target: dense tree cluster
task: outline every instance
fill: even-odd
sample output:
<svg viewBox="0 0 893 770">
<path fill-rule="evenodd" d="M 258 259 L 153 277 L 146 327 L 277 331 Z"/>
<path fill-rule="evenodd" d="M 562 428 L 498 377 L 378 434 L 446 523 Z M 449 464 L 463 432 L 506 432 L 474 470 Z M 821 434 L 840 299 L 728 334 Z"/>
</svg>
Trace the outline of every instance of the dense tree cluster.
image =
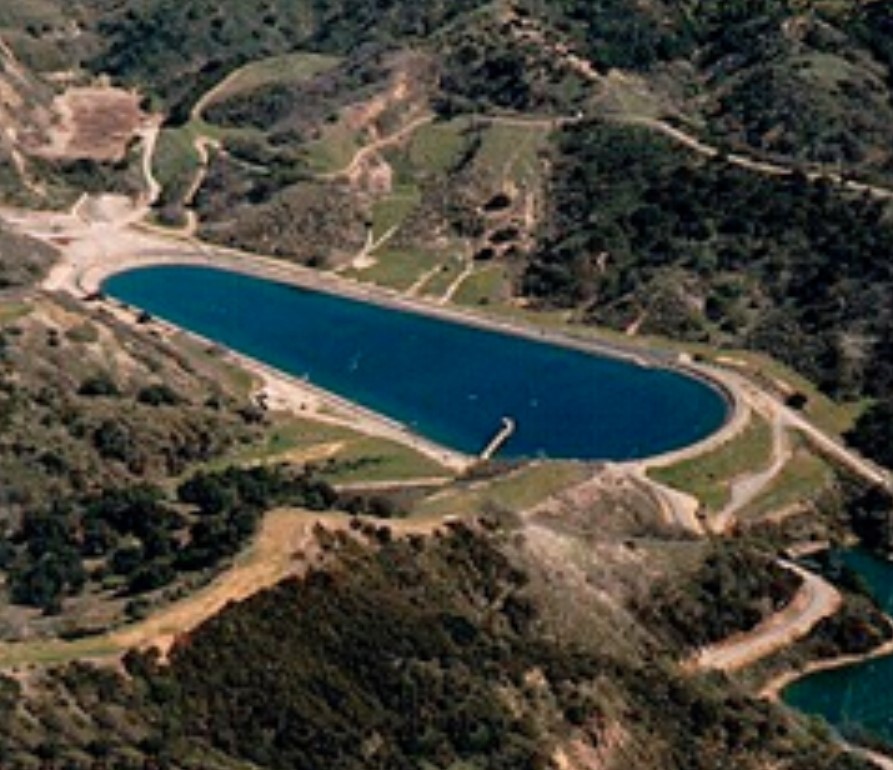
<svg viewBox="0 0 893 770">
<path fill-rule="evenodd" d="M 579 75 L 565 66 L 548 41 L 525 35 L 524 25 L 517 19 L 506 20 L 496 17 L 459 30 L 439 44 L 440 75 L 438 99 L 435 106 L 440 114 L 446 117 L 463 112 L 479 112 L 494 109 L 564 115 L 578 110 L 588 94 L 589 86 Z"/>
<path fill-rule="evenodd" d="M 505 558 L 470 533 L 458 531 L 432 549 L 392 541 L 374 556 L 359 554 L 331 573 L 314 573 L 301 583 L 286 583 L 249 601 L 239 613 L 223 613 L 173 652 L 171 669 L 150 671 L 153 688 L 165 691 L 172 716 L 164 742 L 186 735 L 267 768 L 413 768 L 426 761 L 441 767 L 464 761 L 496 768 L 545 768 L 549 762 L 543 735 L 533 718 L 533 708 L 522 693 L 524 675 L 535 663 L 548 666 L 545 676 L 560 694 L 565 709 L 579 709 L 582 722 L 595 713 L 573 681 L 582 675 L 573 661 L 555 650 L 554 668 L 543 647 L 531 641 L 531 606 L 518 594 L 524 580 Z M 517 707 L 510 709 L 501 689 L 518 693 Z M 451 576 L 444 583 L 430 578 L 444 570 Z M 220 643 L 242 637 L 241 644 Z"/>
<path fill-rule="evenodd" d="M 775 612 L 790 601 L 801 582 L 799 577 L 778 565 L 773 557 L 745 543 L 717 547 L 709 553 L 694 574 L 681 582 L 675 579 L 658 584 L 650 601 L 640 609 L 642 617 L 652 627 L 662 627 L 673 646 L 683 649 L 697 648 L 719 641 L 739 631 L 754 627 L 765 617 Z"/>
<path fill-rule="evenodd" d="M 171 110 L 174 121 L 186 120 L 191 104 L 229 71 L 245 62 L 302 48 L 345 55 L 366 44 L 388 45 L 404 39 L 422 39 L 465 12 L 483 5 L 482 0 L 439 0 L 423 3 L 382 0 L 265 0 L 260 8 L 235 0 L 194 0 L 188 3 L 155 0 L 138 6 L 127 6 L 100 16 L 98 29 L 105 44 L 91 64 L 95 69 L 140 85 L 161 98 Z"/>
<path fill-rule="evenodd" d="M 612 756 L 611 735 L 623 730 L 622 755 L 639 768 L 690 770 L 761 766 L 775 760 L 791 770 L 865 770 L 866 765 L 794 725 L 775 705 L 746 696 L 724 679 L 683 675 L 673 660 L 610 653 L 597 639 L 573 644 L 554 634 L 544 620 L 528 575 L 499 537 L 459 524 L 434 539 L 397 539 L 374 527 L 365 536 L 321 535 L 330 555 L 326 566 L 229 607 L 177 644 L 164 666 L 151 653 L 130 654 L 127 679 L 111 670 L 78 665 L 52 675 L 42 702 L 36 688 L 27 697 L 14 682 L 0 680 L 0 754 L 8 770 L 61 766 L 86 770 L 114 767 L 189 768 L 197 756 L 206 770 L 222 770 L 246 764 L 266 770 L 388 770 L 462 766 L 530 770 L 550 768 L 558 747 L 601 747 Z M 65 729 L 73 718 L 78 729 Z"/>
<path fill-rule="evenodd" d="M 893 349 L 893 270 L 888 255 L 893 252 L 893 229 L 881 202 L 848 194 L 827 182 L 810 182 L 800 175 L 773 177 L 732 166 L 720 160 L 704 161 L 650 133 L 591 122 L 567 128 L 560 137 L 552 186 L 551 211 L 525 280 L 525 291 L 547 302 L 582 306 L 592 320 L 623 328 L 640 319 L 642 330 L 719 343 L 729 342 L 761 349 L 794 366 L 836 396 L 881 395 L 893 381 L 893 359 L 884 352 Z"/>
<path fill-rule="evenodd" d="M 668 2 L 630 3 L 624 0 L 533 0 L 526 3 L 533 13 L 544 17 L 578 43 L 582 53 L 603 71 L 615 68 L 630 70 L 647 70 L 659 63 L 674 59 L 690 52 L 693 46 L 692 23 L 695 15 L 686 15 L 678 6 L 682 4 Z"/>
<path fill-rule="evenodd" d="M 877 47 L 866 40 L 868 32 L 852 20 L 824 20 L 820 15 L 783 17 L 768 13 L 730 26 L 707 45 L 701 60 L 714 81 L 705 115 L 710 132 L 720 141 L 778 157 L 815 163 L 856 172 L 861 176 L 889 179 L 893 158 L 888 150 L 893 136 L 888 69 Z"/>
<path fill-rule="evenodd" d="M 893 399 L 886 397 L 873 404 L 861 415 L 852 429 L 847 435 L 847 441 L 866 455 L 889 468 L 893 468 Z M 886 384 L 888 393 L 892 385 Z M 893 351 L 887 350 L 888 355 Z"/>
<path fill-rule="evenodd" d="M 851 482 L 845 485 L 844 509 L 852 529 L 865 547 L 878 553 L 886 555 L 893 549 L 893 496 L 883 488 L 876 486 L 865 487 L 863 484 Z"/>
<path fill-rule="evenodd" d="M 133 356 L 129 375 L 111 371 L 97 343 L 101 328 L 79 308 L 69 308 L 71 325 L 60 329 L 36 313 L 23 313 L 19 321 L 0 326 L 0 518 L 16 518 L 26 509 L 44 508 L 54 500 L 76 498 L 142 481 L 157 481 L 186 474 L 192 464 L 211 461 L 238 442 L 248 441 L 259 432 L 243 402 L 226 391 L 226 383 L 212 382 L 175 355 L 157 349 L 151 338 L 138 338 L 130 331 L 108 326 L 116 344 Z"/>
<path fill-rule="evenodd" d="M 6 571 L 10 599 L 16 603 L 39 607 L 48 613 L 58 612 L 65 597 L 78 594 L 90 583 L 99 588 L 130 596 L 149 592 L 171 583 L 179 573 L 208 569 L 238 552 L 255 532 L 262 513 L 274 505 L 287 504 L 322 510 L 333 505 L 337 497 L 327 484 L 308 475 L 277 468 L 260 468 L 196 474 L 178 488 L 176 502 L 167 500 L 159 488 L 144 484 L 108 491 L 93 497 L 56 503 L 50 507 L 26 512 L 19 527 L 0 542 L 0 569 Z"/>
</svg>

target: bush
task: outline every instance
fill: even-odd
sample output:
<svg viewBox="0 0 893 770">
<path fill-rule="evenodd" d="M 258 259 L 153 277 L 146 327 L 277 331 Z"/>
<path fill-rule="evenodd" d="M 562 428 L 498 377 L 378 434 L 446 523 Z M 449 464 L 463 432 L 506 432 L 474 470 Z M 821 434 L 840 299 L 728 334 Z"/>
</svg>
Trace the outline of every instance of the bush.
<svg viewBox="0 0 893 770">
<path fill-rule="evenodd" d="M 860 416 L 852 430 L 846 434 L 846 440 L 862 453 L 893 470 L 893 399 L 885 399 L 872 405 Z"/>
<path fill-rule="evenodd" d="M 112 378 L 106 372 L 89 377 L 83 381 L 78 389 L 78 394 L 87 397 L 115 397 L 120 396 L 120 390 Z"/>
<path fill-rule="evenodd" d="M 137 402 L 150 406 L 177 406 L 183 402 L 182 397 L 175 391 L 165 384 L 154 384 L 141 388 L 137 395 Z"/>
</svg>

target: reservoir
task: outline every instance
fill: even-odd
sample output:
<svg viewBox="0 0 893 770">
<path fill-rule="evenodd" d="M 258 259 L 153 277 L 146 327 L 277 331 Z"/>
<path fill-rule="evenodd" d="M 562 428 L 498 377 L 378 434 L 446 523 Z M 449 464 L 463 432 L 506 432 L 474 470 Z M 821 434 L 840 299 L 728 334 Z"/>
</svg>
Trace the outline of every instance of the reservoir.
<svg viewBox="0 0 893 770">
<path fill-rule="evenodd" d="M 513 419 L 516 430 L 500 452 L 501 457 L 535 457 L 624 460 L 654 455 L 694 443 L 719 429 L 728 416 L 729 404 L 719 389 L 679 372 L 481 328 L 215 268 L 167 265 L 135 269 L 112 276 L 104 282 L 103 292 L 174 324 L 378 412 L 443 445 L 470 454 L 478 454 L 501 426 L 504 416 Z"/>
<path fill-rule="evenodd" d="M 893 748 L 893 656 L 886 656 L 845 667 L 816 673 L 794 682 L 783 691 L 782 696 L 785 702 L 801 711 L 820 716 L 846 737 L 859 741 L 868 736 L 878 739 Z M 883 610 L 889 614 L 893 609 L 893 563 L 875 556 L 860 548 L 838 552 L 837 556 L 851 569 L 860 575 Z"/>
</svg>

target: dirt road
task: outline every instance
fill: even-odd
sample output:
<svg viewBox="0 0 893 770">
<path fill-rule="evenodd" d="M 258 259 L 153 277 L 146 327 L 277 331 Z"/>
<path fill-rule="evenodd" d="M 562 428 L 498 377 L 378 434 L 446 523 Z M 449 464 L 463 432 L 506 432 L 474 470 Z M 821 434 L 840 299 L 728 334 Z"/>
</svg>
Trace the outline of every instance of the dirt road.
<svg viewBox="0 0 893 770">
<path fill-rule="evenodd" d="M 299 509 L 281 509 L 268 513 L 254 542 L 223 572 L 206 587 L 163 609 L 146 619 L 105 634 L 69 641 L 57 639 L 16 643 L 0 643 L 0 671 L 35 665 L 55 665 L 77 660 L 115 660 L 128 650 L 156 648 L 165 656 L 176 639 L 190 632 L 232 602 L 238 602 L 293 575 L 302 575 L 319 554 L 313 531 L 319 526 L 329 530 L 347 530 L 351 518 L 341 513 L 317 513 Z M 389 528 L 398 536 L 413 534 L 429 534 L 441 526 L 441 520 L 378 520 L 366 517 L 368 523 Z"/>
<path fill-rule="evenodd" d="M 842 604 L 842 596 L 830 583 L 790 562 L 782 562 L 783 566 L 801 577 L 803 584 L 792 601 L 781 611 L 771 616 L 751 631 L 737 635 L 703 649 L 689 662 L 690 666 L 703 669 L 718 669 L 728 671 L 739 669 L 780 650 L 808 634 L 819 621 L 836 613 Z"/>
<path fill-rule="evenodd" d="M 793 452 L 784 421 L 770 408 L 768 418 L 770 422 L 772 434 L 771 460 L 769 466 L 733 480 L 730 490 L 730 499 L 726 506 L 711 519 L 711 529 L 718 534 L 730 531 L 736 520 L 736 514 L 752 502 L 771 485 L 784 469 L 792 456 Z"/>
<path fill-rule="evenodd" d="M 702 141 L 694 136 L 662 120 L 648 117 L 632 116 L 624 116 L 620 121 L 629 125 L 640 125 L 663 134 L 669 138 L 703 156 L 710 158 L 718 157 L 721 153 L 719 149 Z M 835 172 L 828 170 L 805 170 L 804 175 L 811 181 L 827 179 L 853 192 L 864 193 L 885 200 L 893 199 L 893 190 L 881 186 L 850 180 Z M 765 175 L 780 177 L 790 175 L 795 169 L 788 166 L 757 159 L 738 153 L 727 153 L 722 156 L 730 164 Z"/>
</svg>

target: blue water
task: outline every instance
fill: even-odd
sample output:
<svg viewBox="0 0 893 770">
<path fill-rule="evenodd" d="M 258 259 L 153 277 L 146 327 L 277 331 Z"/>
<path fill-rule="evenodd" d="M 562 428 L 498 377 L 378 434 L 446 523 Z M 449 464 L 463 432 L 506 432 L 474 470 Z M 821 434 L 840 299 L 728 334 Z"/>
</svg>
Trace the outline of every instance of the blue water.
<svg viewBox="0 0 893 770">
<path fill-rule="evenodd" d="M 795 682 L 784 690 L 782 699 L 790 705 L 807 713 L 819 715 L 839 731 L 852 736 L 871 736 L 893 747 L 893 657 L 887 656 L 846 667 L 817 673 Z M 840 551 L 836 554 L 844 564 L 860 575 L 879 604 L 887 612 L 893 611 L 893 563 L 860 549 Z"/>
<path fill-rule="evenodd" d="M 672 371 L 641 366 L 625 360 L 601 356 L 299 288 L 223 270 L 190 266 L 163 266 L 135 269 L 109 278 L 102 289 L 110 295 L 256 359 L 371 408 L 444 445 L 469 453 L 479 453 L 499 428 L 504 415 L 514 419 L 517 429 L 500 454 L 506 456 L 621 460 L 647 456 L 691 444 L 715 431 L 726 420 L 728 405 L 722 394 L 700 381 Z"/>
</svg>

